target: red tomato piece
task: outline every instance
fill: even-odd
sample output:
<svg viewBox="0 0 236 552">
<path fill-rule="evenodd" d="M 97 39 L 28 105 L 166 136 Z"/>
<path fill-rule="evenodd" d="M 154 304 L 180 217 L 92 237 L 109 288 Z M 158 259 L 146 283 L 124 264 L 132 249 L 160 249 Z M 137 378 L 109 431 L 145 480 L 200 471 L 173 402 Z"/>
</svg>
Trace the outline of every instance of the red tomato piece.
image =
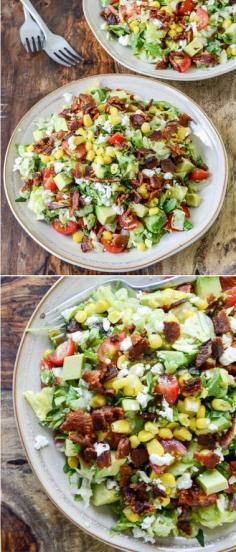
<svg viewBox="0 0 236 552">
<path fill-rule="evenodd" d="M 52 176 L 43 181 L 45 182 L 43 184 L 45 190 L 48 190 L 52 192 L 56 192 L 58 189 L 58 188 L 55 182 L 53 177 Z"/>
<path fill-rule="evenodd" d="M 125 137 L 120 133 L 118 132 L 108 138 L 108 142 L 112 145 L 119 144 L 119 143 L 121 144 L 125 142 Z"/>
<path fill-rule="evenodd" d="M 187 218 L 189 219 L 191 215 L 190 211 L 187 205 L 182 205 L 182 210 L 184 211 L 186 218 Z"/>
<path fill-rule="evenodd" d="M 179 51 L 181 52 L 174 52 L 170 53 L 169 58 L 170 62 L 176 71 L 180 72 L 186 72 L 191 66 L 191 58 L 185 54 L 186 53 Z"/>
<path fill-rule="evenodd" d="M 177 399 L 180 391 L 178 380 L 175 376 L 167 374 L 165 374 L 159 377 L 157 386 L 155 388 L 155 392 L 158 393 L 162 394 L 167 402 L 171 405 L 173 405 Z"/>
<path fill-rule="evenodd" d="M 235 304 L 236 306 L 236 286 L 234 286 L 234 287 L 228 290 L 227 293 L 228 296 L 225 304 L 225 308 L 229 308 L 234 306 Z"/>
<path fill-rule="evenodd" d="M 197 17 L 198 21 L 197 24 L 197 28 L 198 30 L 202 30 L 207 27 L 209 19 L 208 13 L 207 12 L 205 8 L 200 7 L 198 8 L 197 9 Z"/>
<path fill-rule="evenodd" d="M 48 355 L 47 360 L 57 366 L 62 366 L 66 357 L 71 356 L 75 353 L 76 347 L 75 342 L 71 339 L 67 341 L 66 341 L 59 345 L 53 353 Z"/>
<path fill-rule="evenodd" d="M 84 144 L 81 144 L 76 147 L 76 153 L 75 151 L 77 159 L 79 159 L 80 160 L 85 158 L 87 154 L 86 148 Z"/>
<path fill-rule="evenodd" d="M 101 344 L 98 348 L 97 352 L 98 358 L 101 363 L 106 365 L 110 364 L 120 349 L 120 343 L 124 340 L 126 336 L 125 332 L 121 332 L 123 333 L 112 335 L 113 341 L 112 341 L 111 337 L 106 338 Z M 116 339 L 116 341 L 114 341 L 114 336 Z"/>
<path fill-rule="evenodd" d="M 69 221 L 64 224 L 62 224 L 59 220 L 55 220 L 52 224 L 53 228 L 59 233 L 63 234 L 64 235 L 69 235 L 74 233 L 78 229 L 78 225 L 76 222 L 70 221 Z"/>
<path fill-rule="evenodd" d="M 43 179 L 46 180 L 50 177 L 53 176 L 55 176 L 55 171 L 53 165 L 51 165 L 47 167 L 43 170 Z"/>
<path fill-rule="evenodd" d="M 128 230 L 132 230 L 138 226 L 139 222 L 138 218 L 128 209 L 126 212 L 121 215 L 120 215 L 117 217 L 119 225 L 121 226 L 121 228 Z"/>
<path fill-rule="evenodd" d="M 126 248 L 128 241 L 128 236 L 119 234 L 113 234 L 113 237 L 111 242 L 102 238 L 101 242 L 102 242 L 103 245 L 105 250 L 111 253 L 116 254 L 123 252 Z"/>
<path fill-rule="evenodd" d="M 178 14 L 181 15 L 187 15 L 191 13 L 195 8 L 196 5 L 194 1 L 192 0 L 185 0 L 185 1 L 181 3 L 179 8 L 178 10 Z"/>
<path fill-rule="evenodd" d="M 236 276 L 220 276 L 220 280 L 222 291 L 224 291 L 230 289 L 235 286 L 236 286 Z"/>
<path fill-rule="evenodd" d="M 193 170 L 190 174 L 190 180 L 199 181 L 203 180 L 208 178 L 210 174 L 207 170 L 201 169 L 195 168 L 197 169 L 193 169 Z"/>
</svg>

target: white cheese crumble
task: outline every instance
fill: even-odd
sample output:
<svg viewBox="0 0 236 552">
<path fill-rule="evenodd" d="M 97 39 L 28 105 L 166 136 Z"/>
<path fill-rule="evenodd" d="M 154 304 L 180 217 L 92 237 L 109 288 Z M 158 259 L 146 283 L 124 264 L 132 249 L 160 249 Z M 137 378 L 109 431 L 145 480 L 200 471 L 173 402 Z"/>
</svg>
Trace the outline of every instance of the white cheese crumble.
<svg viewBox="0 0 236 552">
<path fill-rule="evenodd" d="M 110 325 L 111 325 L 109 320 L 108 318 L 104 318 L 102 323 L 104 331 L 106 331 L 106 332 L 110 329 Z"/>
<path fill-rule="evenodd" d="M 223 334 L 221 337 L 223 344 L 224 348 L 227 348 L 231 346 L 232 342 L 232 336 L 229 334 Z"/>
<path fill-rule="evenodd" d="M 154 537 L 150 536 L 149 534 L 138 527 L 134 527 L 132 531 L 135 538 L 140 538 L 144 539 L 145 542 L 149 542 L 154 543 L 155 541 Z"/>
<path fill-rule="evenodd" d="M 219 511 L 223 513 L 227 508 L 228 502 L 226 498 L 222 493 L 217 499 L 217 506 Z"/>
<path fill-rule="evenodd" d="M 35 438 L 34 444 L 34 448 L 37 450 L 39 450 L 49 445 L 49 442 L 47 438 L 42 435 L 38 434 Z"/>
<path fill-rule="evenodd" d="M 141 524 L 141 528 L 144 530 L 146 530 L 152 525 L 155 520 L 155 519 L 154 515 L 146 517 L 145 517 Z"/>
<path fill-rule="evenodd" d="M 152 396 L 147 393 L 148 389 L 147 387 L 144 387 L 142 392 L 139 392 L 136 397 L 136 399 L 143 409 L 145 409 L 146 408 L 148 403 L 152 398 Z"/>
<path fill-rule="evenodd" d="M 64 163 L 59 162 L 55 162 L 54 165 L 54 169 L 56 174 L 57 174 L 63 171 L 64 165 Z"/>
<path fill-rule="evenodd" d="M 74 141 L 76 139 L 74 138 L 76 137 L 72 136 L 68 138 L 67 143 L 68 141 L 68 146 L 70 150 L 74 150 L 76 149 L 76 145 Z"/>
<path fill-rule="evenodd" d="M 119 487 L 119 486 L 115 480 L 109 479 L 108 479 L 106 483 L 106 486 L 108 490 L 115 489 L 117 489 L 118 491 Z"/>
<path fill-rule="evenodd" d="M 55 376 L 56 377 L 61 377 L 62 375 L 62 368 L 61 368 L 57 367 L 59 368 L 54 368 L 52 369 L 53 373 Z"/>
<path fill-rule="evenodd" d="M 232 485 L 235 483 L 236 483 L 236 476 L 231 476 L 228 481 L 229 484 Z"/>
<path fill-rule="evenodd" d="M 158 375 L 162 374 L 164 370 L 164 368 L 162 364 L 160 363 L 156 363 L 153 367 L 152 365 L 151 371 L 153 374 Z"/>
<path fill-rule="evenodd" d="M 108 119 L 106 122 L 105 120 L 105 122 L 102 128 L 104 128 L 102 129 L 109 133 L 111 133 L 112 129 L 112 125 Z"/>
<path fill-rule="evenodd" d="M 173 408 L 170 407 L 168 403 L 165 399 L 163 399 L 162 404 L 163 411 L 159 411 L 159 416 L 160 416 L 170 421 L 171 422 L 173 422 Z"/>
<path fill-rule="evenodd" d="M 149 458 L 151 463 L 158 466 L 170 465 L 171 464 L 175 461 L 175 458 L 169 453 L 167 453 L 162 456 L 160 456 L 156 454 L 151 454 Z"/>
<path fill-rule="evenodd" d="M 138 363 L 134 365 L 130 368 L 130 373 L 134 374 L 140 377 L 142 377 L 144 374 L 145 369 L 145 365 L 141 363 Z"/>
<path fill-rule="evenodd" d="M 236 362 L 236 348 L 234 347 L 228 347 L 230 348 L 226 349 L 219 359 L 221 364 L 224 366 L 226 366 L 229 364 Z"/>
<path fill-rule="evenodd" d="M 117 376 L 117 379 L 120 379 L 128 375 L 129 373 L 128 369 L 125 367 L 123 368 L 121 368 Z"/>
<path fill-rule="evenodd" d="M 90 317 L 86 320 L 86 325 L 90 327 L 94 325 L 95 325 L 101 321 L 100 317 L 95 315 L 94 315 Z"/>
<path fill-rule="evenodd" d="M 130 337 L 126 337 L 121 343 L 120 346 L 120 350 L 122 351 L 126 351 L 132 347 L 132 341 Z"/>
<path fill-rule="evenodd" d="M 210 430 L 211 431 L 217 431 L 218 427 L 217 425 L 212 422 L 211 422 L 208 427 Z"/>
<path fill-rule="evenodd" d="M 149 475 L 148 477 L 147 475 L 144 471 L 140 470 L 137 473 L 139 477 L 139 479 L 145 483 L 149 484 L 151 480 L 150 479 Z"/>
<path fill-rule="evenodd" d="M 111 449 L 108 443 L 104 443 L 96 442 L 95 441 L 94 446 L 97 456 L 99 456 L 103 453 Z"/>
<path fill-rule="evenodd" d="M 165 173 L 163 178 L 165 179 L 163 180 L 171 180 L 173 178 L 173 174 L 171 172 L 167 172 Z"/>
<path fill-rule="evenodd" d="M 156 320 L 155 323 L 155 327 L 156 331 L 161 332 L 164 330 L 164 322 L 162 321 Z"/>
<path fill-rule="evenodd" d="M 128 46 L 129 44 L 129 42 L 130 38 L 128 34 L 127 35 L 121 36 L 119 37 L 118 42 L 123 46 Z"/>
<path fill-rule="evenodd" d="M 236 333 L 236 318 L 231 317 L 229 318 L 230 322 L 230 325 L 231 329 L 234 334 Z"/>
<path fill-rule="evenodd" d="M 176 485 L 177 489 L 187 489 L 191 487 L 193 482 L 192 483 L 191 475 L 187 472 L 178 478 L 177 483 Z"/>
<path fill-rule="evenodd" d="M 155 175 L 155 171 L 150 169 L 144 169 L 142 172 L 145 176 L 150 177 L 154 176 Z"/>
</svg>

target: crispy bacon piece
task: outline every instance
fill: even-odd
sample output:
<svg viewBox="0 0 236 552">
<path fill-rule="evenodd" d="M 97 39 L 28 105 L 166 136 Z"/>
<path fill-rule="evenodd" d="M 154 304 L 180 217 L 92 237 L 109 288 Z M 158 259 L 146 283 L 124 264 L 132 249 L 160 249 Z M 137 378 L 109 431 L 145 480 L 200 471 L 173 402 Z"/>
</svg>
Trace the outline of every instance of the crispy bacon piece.
<svg viewBox="0 0 236 552">
<path fill-rule="evenodd" d="M 87 446 L 82 452 L 81 455 L 83 459 L 86 463 L 90 464 L 92 460 L 95 460 L 97 456 L 96 453 L 95 449 L 93 445 L 89 445 L 91 446 Z"/>
<path fill-rule="evenodd" d="M 79 208 L 79 193 L 76 189 L 71 195 L 71 206 L 69 212 L 69 216 L 73 216 L 74 212 Z"/>
<path fill-rule="evenodd" d="M 130 443 L 128 438 L 126 437 L 122 437 L 119 442 L 116 453 L 116 457 L 117 459 L 121 459 L 127 456 L 129 456 L 128 455 L 130 451 Z"/>
<path fill-rule="evenodd" d="M 163 329 L 164 335 L 165 337 L 168 342 L 172 343 L 179 338 L 180 334 L 180 326 L 177 322 L 173 321 L 166 321 L 168 322 L 164 322 L 164 331 Z"/>
<path fill-rule="evenodd" d="M 111 449 L 116 450 L 118 447 L 119 443 L 123 437 L 123 435 L 119 433 L 117 433 L 110 431 L 107 435 L 107 437 L 106 438 L 110 445 Z"/>
<path fill-rule="evenodd" d="M 225 369 L 227 369 L 229 373 L 230 374 L 234 376 L 236 376 L 236 363 L 232 363 L 234 364 L 230 364 L 227 366 L 225 366 Z"/>
<path fill-rule="evenodd" d="M 168 60 L 167 56 L 164 55 L 162 59 L 163 60 L 158 61 L 155 66 L 156 69 L 166 69 L 168 64 Z"/>
<path fill-rule="evenodd" d="M 105 450 L 107 451 L 102 452 L 97 458 L 96 462 L 98 467 L 102 469 L 102 468 L 109 467 L 111 464 L 111 454 L 110 450 Z"/>
<path fill-rule="evenodd" d="M 232 426 L 228 429 L 226 433 L 220 440 L 220 445 L 224 450 L 228 446 L 236 434 L 236 413 L 235 413 L 232 420 Z"/>
<path fill-rule="evenodd" d="M 165 159 L 161 161 L 161 168 L 164 173 L 169 172 L 174 173 L 176 169 L 176 166 L 171 159 Z"/>
<path fill-rule="evenodd" d="M 202 385 L 201 378 L 199 377 L 194 377 L 189 380 L 188 379 L 184 385 L 183 385 L 181 389 L 181 393 L 185 396 L 190 396 L 195 395 L 201 391 L 202 389 Z"/>
<path fill-rule="evenodd" d="M 212 355 L 215 359 L 219 359 L 219 357 L 223 354 L 224 350 L 223 343 L 221 337 L 217 337 L 212 340 Z"/>
<path fill-rule="evenodd" d="M 90 447 L 91 445 L 91 439 L 92 439 L 90 435 L 80 435 L 79 433 L 75 432 L 71 432 L 69 436 L 69 439 L 74 443 L 81 445 L 82 448 Z"/>
<path fill-rule="evenodd" d="M 175 439 L 162 439 L 164 440 L 160 440 L 165 452 L 170 453 L 174 453 L 174 454 L 183 456 L 184 455 L 187 453 L 187 448 L 179 441 Z"/>
<path fill-rule="evenodd" d="M 210 469 L 214 469 L 217 464 L 221 461 L 220 457 L 217 453 L 213 452 L 209 452 L 208 454 L 204 454 L 200 451 L 201 452 L 196 452 L 194 453 L 194 457 L 197 461 L 201 463 L 205 466 L 207 470 Z"/>
<path fill-rule="evenodd" d="M 235 476 L 236 474 L 236 461 L 230 461 L 229 464 L 230 470 L 230 474 Z"/>
<path fill-rule="evenodd" d="M 132 511 L 138 514 L 144 514 L 142 513 L 153 511 L 153 506 L 149 502 L 145 483 L 141 482 L 142 483 L 134 483 L 124 487 L 123 492 L 124 501 L 128 504 Z"/>
<path fill-rule="evenodd" d="M 165 498 L 167 497 L 167 493 L 161 489 L 156 485 L 154 487 L 153 485 L 152 492 L 153 496 L 156 498 L 160 497 Z"/>
<path fill-rule="evenodd" d="M 178 518 L 177 525 L 178 529 L 184 533 L 185 534 L 189 536 L 193 535 L 192 534 L 192 527 L 190 522 L 186 520 L 180 520 Z"/>
<path fill-rule="evenodd" d="M 134 114 L 130 116 L 130 121 L 134 128 L 140 128 L 145 121 L 146 121 L 146 117 L 144 113 L 134 113 Z"/>
<path fill-rule="evenodd" d="M 197 355 L 195 363 L 196 367 L 202 367 L 202 366 L 207 360 L 211 355 L 212 351 L 212 349 L 211 340 L 209 340 L 203 344 L 202 345 Z"/>
<path fill-rule="evenodd" d="M 119 419 L 120 417 L 121 419 L 124 414 L 124 412 L 123 408 L 116 406 L 105 406 L 101 408 L 94 410 L 91 414 L 92 419 L 95 431 L 106 431 L 109 427 L 112 422 Z"/>
<path fill-rule="evenodd" d="M 93 431 L 93 423 L 91 415 L 83 412 L 82 410 L 78 410 L 78 411 L 68 413 L 65 417 L 65 420 L 61 426 L 60 426 L 62 431 L 67 431 L 65 432 L 74 431 L 74 430 L 84 435 L 92 435 Z"/>
<path fill-rule="evenodd" d="M 118 97 L 119 96 L 113 96 L 107 100 L 106 105 L 105 111 L 109 111 L 111 106 L 117 107 L 118 109 L 122 111 L 126 111 L 126 100 Z"/>
<path fill-rule="evenodd" d="M 88 236 L 84 235 L 82 240 L 81 247 L 82 251 L 85 252 L 91 251 L 93 248 L 92 241 Z"/>
<path fill-rule="evenodd" d="M 182 505 L 187 506 L 185 505 L 192 506 L 207 506 L 216 502 L 217 498 L 217 494 L 215 493 L 212 494 L 207 496 L 201 488 L 195 483 L 192 484 L 194 485 L 190 488 L 185 490 L 181 490 L 178 494 L 179 504 Z"/>
<path fill-rule="evenodd" d="M 148 340 L 143 337 L 140 335 L 134 335 L 131 337 L 132 343 L 132 347 L 128 350 L 130 360 L 135 360 L 143 356 L 147 347 L 148 347 Z"/>
<path fill-rule="evenodd" d="M 216 335 L 221 335 L 225 333 L 230 332 L 231 328 L 230 327 L 230 322 L 228 317 L 227 314 L 224 309 L 221 309 L 213 318 L 213 323 Z"/>
<path fill-rule="evenodd" d="M 132 467 L 127 464 L 125 464 L 120 467 L 119 476 L 119 483 L 121 488 L 126 487 L 129 483 L 133 472 Z"/>
<path fill-rule="evenodd" d="M 149 137 L 151 140 L 156 141 L 162 140 L 163 136 L 162 131 L 160 130 L 154 130 Z"/>
<path fill-rule="evenodd" d="M 82 94 L 82 92 L 79 96 L 79 106 L 81 110 L 85 113 L 88 113 L 96 107 L 96 105 L 95 101 L 91 95 L 89 94 Z"/>
<path fill-rule="evenodd" d="M 133 465 L 134 463 L 135 468 L 139 468 L 141 467 L 148 462 L 149 458 L 146 448 L 142 447 L 133 449 L 132 450 L 130 454 Z"/>
<path fill-rule="evenodd" d="M 184 112 L 180 114 L 179 119 L 180 120 L 178 120 L 181 126 L 188 127 L 189 122 L 192 120 L 190 116 L 186 113 L 185 114 Z"/>
<path fill-rule="evenodd" d="M 150 169 L 152 169 L 158 166 L 158 161 L 155 155 L 151 155 L 146 158 L 145 157 L 144 163 L 144 167 Z"/>
<path fill-rule="evenodd" d="M 67 123 L 68 129 L 73 132 L 75 132 L 80 126 L 80 125 L 76 119 L 75 119 L 70 121 L 67 121 Z"/>
<path fill-rule="evenodd" d="M 217 60 L 215 55 L 211 53 L 207 52 L 204 52 L 197 54 L 192 58 L 193 62 L 194 62 L 198 65 L 201 64 L 199 65 L 213 66 L 217 64 Z"/>
<path fill-rule="evenodd" d="M 35 144 L 33 148 L 36 153 L 41 153 L 50 154 L 52 151 L 54 147 L 54 138 L 50 137 L 45 137 L 43 138 Z"/>
<path fill-rule="evenodd" d="M 208 434 L 206 435 L 199 435 L 197 438 L 198 443 L 202 446 L 208 449 L 213 450 L 216 448 L 216 444 L 215 439 L 212 434 Z"/>
<path fill-rule="evenodd" d="M 101 381 L 101 371 L 99 370 L 92 370 L 84 373 L 82 377 L 88 384 L 89 385 L 89 389 L 94 390 L 99 390 L 99 392 L 103 388 L 100 379 Z"/>
<path fill-rule="evenodd" d="M 230 502 L 229 509 L 231 511 L 235 511 L 236 509 L 236 495 L 234 495 L 231 500 Z"/>
<path fill-rule="evenodd" d="M 163 306 L 163 310 L 166 312 L 168 312 L 173 309 L 181 305 L 182 304 L 186 303 L 187 299 L 182 299 L 175 301 L 168 306 Z"/>
</svg>

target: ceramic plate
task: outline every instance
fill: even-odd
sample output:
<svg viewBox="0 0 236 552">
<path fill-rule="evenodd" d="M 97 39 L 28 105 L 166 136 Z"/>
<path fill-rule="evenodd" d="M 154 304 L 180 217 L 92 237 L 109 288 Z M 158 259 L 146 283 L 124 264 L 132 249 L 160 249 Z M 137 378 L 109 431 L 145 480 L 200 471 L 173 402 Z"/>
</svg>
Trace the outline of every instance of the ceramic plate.
<svg viewBox="0 0 236 552">
<path fill-rule="evenodd" d="M 17 126 L 10 141 L 6 156 L 4 175 L 6 196 L 13 213 L 21 225 L 32 238 L 49 252 L 65 261 L 78 266 L 104 272 L 127 272 L 148 266 L 164 259 L 185 248 L 201 237 L 211 226 L 219 213 L 222 206 L 226 189 L 227 177 L 227 161 L 223 142 L 217 131 L 203 111 L 187 96 L 175 89 L 158 81 L 137 76 L 129 75 L 108 74 L 83 79 L 75 81 L 52 92 L 30 109 Z M 19 174 L 13 172 L 15 153 L 15 144 L 26 144 L 31 142 L 34 128 L 34 122 L 41 117 L 47 117 L 54 112 L 60 111 L 65 102 L 64 93 L 78 94 L 88 88 L 94 81 L 99 81 L 102 86 L 126 89 L 147 99 L 153 98 L 169 102 L 183 111 L 187 112 L 193 120 L 191 124 L 194 134 L 193 140 L 208 166 L 212 176 L 207 185 L 201 185 L 203 202 L 199 208 L 193 209 L 192 218 L 194 226 L 190 231 L 180 232 L 165 235 L 158 244 L 143 252 L 133 249 L 128 252 L 115 255 L 110 253 L 93 251 L 84 254 L 80 247 L 72 239 L 57 233 L 46 223 L 37 221 L 33 212 L 29 210 L 26 203 L 16 203 L 15 200 L 19 193 L 21 182 Z"/>
<path fill-rule="evenodd" d="M 36 416 L 22 395 L 27 390 L 40 391 L 39 361 L 48 345 L 47 337 L 42 335 L 34 336 L 24 333 L 16 360 L 14 375 L 14 405 L 18 428 L 29 462 L 48 496 L 66 517 L 76 525 L 95 537 L 120 550 L 135 552 L 177 552 L 198 552 L 202 550 L 196 540 L 186 540 L 180 537 L 159 540 L 157 545 L 146 544 L 127 535 L 111 534 L 110 529 L 115 522 L 109 511 L 109 507 L 99 508 L 90 507 L 85 510 L 83 503 L 74 501 L 70 491 L 67 475 L 63 473 L 64 457 L 56 448 L 51 434 L 46 429 L 39 427 Z M 88 282 L 88 277 L 65 277 L 59 280 L 49 291 L 42 300 L 32 316 L 27 327 L 38 328 L 42 326 L 41 314 L 59 305 L 62 301 L 67 299 L 81 291 L 83 299 L 90 293 L 86 293 L 87 286 L 99 286 L 110 278 L 106 276 L 90 277 Z M 232 524 L 213 531 L 206 531 L 206 545 L 204 549 L 207 552 L 225 552 L 233 549 L 236 537 Z M 50 445 L 36 452 L 33 444 L 35 436 L 40 433 L 48 438 Z M 141 286 L 154 281 L 146 276 L 140 277 L 125 277 L 127 284 L 132 282 Z M 182 283 L 188 281 L 188 277 L 174 278 L 175 283 Z"/>
<path fill-rule="evenodd" d="M 107 39 L 107 32 L 101 29 L 101 25 L 104 23 L 104 19 L 100 16 L 101 8 L 100 0 L 83 0 L 83 8 L 86 20 L 95 36 L 102 46 L 115 60 L 134 72 L 159 79 L 181 81 L 190 81 L 206 79 L 222 75 L 236 69 L 236 60 L 231 60 L 226 63 L 203 69 L 191 69 L 186 73 L 179 73 L 172 69 L 158 70 L 155 68 L 155 64 L 148 63 L 136 57 L 132 52 L 131 48 L 125 47 L 119 44 L 118 40 L 114 38 Z"/>
</svg>

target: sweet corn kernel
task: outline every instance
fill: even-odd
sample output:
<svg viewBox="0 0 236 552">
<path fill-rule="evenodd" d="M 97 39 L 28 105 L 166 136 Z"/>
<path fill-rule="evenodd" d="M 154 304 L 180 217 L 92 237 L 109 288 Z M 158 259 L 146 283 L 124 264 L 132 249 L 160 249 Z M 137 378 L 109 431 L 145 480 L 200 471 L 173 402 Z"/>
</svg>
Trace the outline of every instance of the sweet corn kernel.
<svg viewBox="0 0 236 552">
<path fill-rule="evenodd" d="M 162 339 L 160 335 L 156 334 L 151 334 L 149 337 L 149 344 L 152 350 L 153 348 L 154 350 L 160 348 L 162 345 Z"/>
<path fill-rule="evenodd" d="M 159 202 L 159 199 L 157 198 L 153 198 L 149 203 L 149 207 L 152 207 L 150 208 L 157 206 Z"/>
<path fill-rule="evenodd" d="M 103 158 L 104 160 L 104 164 L 110 164 L 112 163 L 112 159 L 109 155 L 105 154 L 104 154 Z"/>
<path fill-rule="evenodd" d="M 98 110 L 100 113 L 105 111 L 105 104 L 101 104 L 97 107 L 98 109 Z"/>
<path fill-rule="evenodd" d="M 88 152 L 92 150 L 93 150 L 93 145 L 91 141 L 87 141 L 85 145 L 86 151 Z"/>
<path fill-rule="evenodd" d="M 228 18 L 224 20 L 222 24 L 223 28 L 226 29 L 230 26 L 231 26 L 231 20 Z"/>
<path fill-rule="evenodd" d="M 199 408 L 197 415 L 197 418 L 204 418 L 206 413 L 206 409 L 204 405 L 201 405 Z"/>
<path fill-rule="evenodd" d="M 86 138 L 88 133 L 87 134 L 87 130 L 82 127 L 81 126 L 78 130 L 77 128 L 76 135 L 80 135 Z"/>
<path fill-rule="evenodd" d="M 53 350 L 49 349 L 45 350 L 45 351 L 43 355 L 43 358 L 46 359 L 47 359 L 48 356 L 53 353 Z"/>
<path fill-rule="evenodd" d="M 179 416 L 179 421 L 183 426 L 188 427 L 190 426 L 190 420 L 187 414 L 183 413 L 180 413 Z"/>
<path fill-rule="evenodd" d="M 115 148 L 114 148 L 111 146 L 107 146 L 105 149 L 105 154 L 111 157 L 115 157 L 116 155 L 116 153 Z"/>
<path fill-rule="evenodd" d="M 27 148 L 27 152 L 31 152 L 34 151 L 34 146 L 33 145 L 29 145 Z"/>
<path fill-rule="evenodd" d="M 136 435 L 132 435 L 129 440 L 130 440 L 130 442 L 131 448 L 135 448 L 139 446 L 140 442 L 137 436 Z"/>
<path fill-rule="evenodd" d="M 155 215 L 159 213 L 159 208 L 157 207 L 151 207 L 149 210 L 149 214 L 150 216 Z"/>
<path fill-rule="evenodd" d="M 153 440 L 153 433 L 143 430 L 141 430 L 138 434 L 138 438 L 142 444 L 143 443 L 150 441 L 152 438 Z"/>
<path fill-rule="evenodd" d="M 41 155 L 41 158 L 42 162 L 46 164 L 52 161 L 53 160 L 52 156 L 45 155 Z"/>
<path fill-rule="evenodd" d="M 82 231 L 78 231 L 74 233 L 72 237 L 74 242 L 80 244 L 82 241 L 83 237 L 83 233 Z"/>
<path fill-rule="evenodd" d="M 160 4 L 159 1 L 153 1 L 150 6 L 151 7 L 160 8 Z"/>
<path fill-rule="evenodd" d="M 62 149 L 58 149 L 54 154 L 54 158 L 57 160 L 61 159 L 64 155 L 64 151 Z"/>
<path fill-rule="evenodd" d="M 85 322 L 88 316 L 88 313 L 85 311 L 80 310 L 76 313 L 75 318 L 78 323 L 82 323 Z"/>
<path fill-rule="evenodd" d="M 179 400 L 177 404 L 178 411 L 182 413 L 185 413 L 185 406 L 183 401 Z M 180 379 L 179 377 L 179 379 L 178 382 Z"/>
<path fill-rule="evenodd" d="M 107 439 L 108 433 L 109 432 L 102 431 L 98 431 L 97 436 L 98 436 L 98 440 L 99 442 L 104 441 Z"/>
<path fill-rule="evenodd" d="M 125 355 L 121 355 L 118 359 L 117 361 L 117 365 L 118 369 L 121 369 L 123 364 L 123 363 L 127 361 L 127 359 Z"/>
<path fill-rule="evenodd" d="M 204 429 L 208 428 L 210 421 L 209 419 L 205 418 L 198 418 L 196 421 L 196 427 L 199 429 Z"/>
<path fill-rule="evenodd" d="M 96 311 L 96 303 L 90 302 L 92 303 L 88 303 L 85 308 L 86 311 L 88 315 L 91 315 L 95 313 Z"/>
<path fill-rule="evenodd" d="M 79 463 L 79 459 L 75 457 L 68 457 L 68 463 L 69 467 L 73 469 L 77 468 Z"/>
<path fill-rule="evenodd" d="M 85 127 L 89 127 L 93 125 L 93 123 L 92 119 L 89 114 L 85 114 L 83 118 L 83 122 Z"/>
<path fill-rule="evenodd" d="M 99 394 L 95 394 L 92 398 L 90 402 L 90 403 L 93 408 L 98 408 L 104 406 L 106 404 L 106 400 L 104 396 L 104 395 Z"/>
<path fill-rule="evenodd" d="M 138 251 L 143 252 L 146 250 L 146 246 L 144 242 L 141 242 L 137 244 L 137 247 Z"/>
<path fill-rule="evenodd" d="M 160 428 L 158 434 L 160 438 L 165 439 L 171 439 L 173 436 L 173 434 L 171 430 L 167 428 Z"/>
<path fill-rule="evenodd" d="M 119 321 L 121 317 L 121 313 L 117 311 L 111 311 L 108 315 L 108 317 L 109 321 L 113 324 L 115 324 Z"/>
<path fill-rule="evenodd" d="M 109 231 L 106 231 L 106 229 L 103 233 L 103 238 L 106 240 L 110 241 L 112 238 L 113 234 Z"/>
<path fill-rule="evenodd" d="M 113 126 L 119 125 L 121 122 L 121 117 L 118 115 L 109 115 L 108 119 Z"/>
<path fill-rule="evenodd" d="M 185 385 L 186 381 L 192 377 L 190 375 L 190 378 L 188 374 L 183 374 L 179 376 L 178 381 L 180 386 L 181 386 Z"/>
<path fill-rule="evenodd" d="M 213 409 L 217 411 L 220 411 L 225 412 L 231 409 L 231 405 L 230 404 L 227 400 L 219 399 L 213 399 L 211 403 Z"/>
<path fill-rule="evenodd" d="M 110 114 L 113 115 L 117 115 L 118 113 L 118 109 L 116 107 L 112 106 L 111 108 L 110 106 Z"/>
<path fill-rule="evenodd" d="M 148 122 L 144 122 L 141 127 L 141 130 L 143 134 L 148 134 L 150 132 L 151 128 L 149 123 Z"/>
<path fill-rule="evenodd" d="M 74 143 L 75 145 L 79 145 L 85 143 L 86 139 L 84 136 L 76 136 L 74 139 Z"/>
<path fill-rule="evenodd" d="M 95 152 L 93 150 L 89 150 L 87 155 L 86 158 L 88 161 L 93 161 L 95 157 Z"/>
<path fill-rule="evenodd" d="M 197 414 L 198 411 L 201 405 L 200 399 L 191 398 L 187 398 L 187 396 L 184 400 L 184 408 L 186 413 L 191 414 Z"/>
<path fill-rule="evenodd" d="M 138 189 L 138 191 L 143 198 L 146 199 L 149 197 L 149 193 L 147 187 L 147 185 L 146 184 L 142 184 Z"/>
<path fill-rule="evenodd" d="M 128 434 L 132 432 L 131 423 L 130 421 L 123 419 L 121 419 L 116 421 L 111 424 L 112 430 L 113 432 L 120 433 Z"/>
<path fill-rule="evenodd" d="M 190 431 L 188 429 L 184 428 L 179 428 L 181 429 L 175 429 L 174 432 L 174 438 L 175 436 L 177 440 L 178 439 L 182 441 L 191 441 L 192 437 L 192 435 Z"/>
<path fill-rule="evenodd" d="M 135 513 L 127 507 L 122 511 L 127 519 L 132 523 L 134 523 L 138 521 L 140 517 L 140 515 L 136 513 Z"/>
<path fill-rule="evenodd" d="M 149 456 L 152 454 L 156 454 L 159 456 L 163 456 L 164 454 L 164 449 L 157 439 L 153 439 L 149 442 L 148 442 L 146 446 Z"/>
<path fill-rule="evenodd" d="M 113 378 L 103 383 L 103 387 L 106 389 L 113 389 L 113 382 L 114 382 L 116 378 Z"/>
<path fill-rule="evenodd" d="M 124 395 L 127 396 L 135 396 L 142 391 L 144 386 L 139 378 L 139 377 L 134 374 L 130 374 L 126 379 L 126 384 L 124 388 Z"/>
<path fill-rule="evenodd" d="M 157 474 L 152 470 L 150 475 L 150 479 L 153 480 L 157 479 L 158 477 L 159 479 L 159 474 Z"/>
<path fill-rule="evenodd" d="M 129 26 L 132 32 L 133 31 L 134 33 L 138 33 L 139 31 L 139 25 L 137 20 L 133 20 L 129 25 Z"/>
<path fill-rule="evenodd" d="M 196 431 L 196 420 L 195 418 L 191 418 L 189 422 L 189 427 L 192 431 Z"/>
<path fill-rule="evenodd" d="M 107 301 L 105 299 L 101 299 L 96 302 L 96 313 L 99 314 L 106 312 L 109 306 Z"/>
<path fill-rule="evenodd" d="M 199 301 L 197 307 L 200 310 L 206 310 L 208 306 L 208 303 L 202 299 L 202 300 Z"/>
<path fill-rule="evenodd" d="M 95 162 L 101 165 L 103 165 L 104 161 L 104 159 L 102 155 L 100 155 L 96 157 Z"/>
<path fill-rule="evenodd" d="M 159 477 L 162 483 L 165 487 L 169 487 L 174 488 L 176 484 L 175 476 L 170 473 L 163 473 L 165 474 L 160 474 Z"/>
<path fill-rule="evenodd" d="M 93 141 L 94 141 L 95 137 L 93 132 L 90 130 L 87 131 L 87 136 L 88 140 Z"/>
<path fill-rule="evenodd" d="M 158 425 L 152 422 L 146 422 L 144 426 L 144 429 L 148 432 L 153 433 L 151 434 L 156 435 L 158 432 Z"/>
</svg>

